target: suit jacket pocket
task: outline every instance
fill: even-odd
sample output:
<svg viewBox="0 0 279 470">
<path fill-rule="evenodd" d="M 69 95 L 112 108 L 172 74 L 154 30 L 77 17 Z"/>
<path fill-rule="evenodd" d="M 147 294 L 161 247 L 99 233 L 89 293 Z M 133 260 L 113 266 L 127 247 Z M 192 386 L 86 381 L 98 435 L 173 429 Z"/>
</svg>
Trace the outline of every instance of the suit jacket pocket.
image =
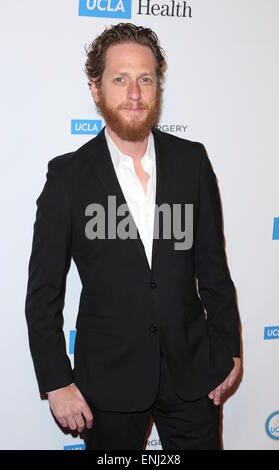
<svg viewBox="0 0 279 470">
<path fill-rule="evenodd" d="M 204 314 L 204 308 L 200 300 L 197 294 L 192 301 L 187 305 L 186 310 L 186 315 L 188 322 L 189 323 L 190 323 L 200 316 L 202 314 Z"/>
<path fill-rule="evenodd" d="M 76 323 L 76 329 L 84 329 L 97 334 L 102 334 L 106 335 L 119 336 L 122 331 L 120 324 L 116 320 L 116 319 L 110 316 L 105 315 L 99 315 L 97 316 L 87 312 L 79 312 Z"/>
</svg>

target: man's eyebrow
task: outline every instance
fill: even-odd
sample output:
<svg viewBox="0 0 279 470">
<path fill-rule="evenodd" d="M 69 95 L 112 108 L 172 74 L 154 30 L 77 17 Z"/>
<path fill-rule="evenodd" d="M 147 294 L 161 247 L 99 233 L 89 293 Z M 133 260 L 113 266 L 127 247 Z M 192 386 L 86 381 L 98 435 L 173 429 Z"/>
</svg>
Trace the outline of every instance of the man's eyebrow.
<svg viewBox="0 0 279 470">
<path fill-rule="evenodd" d="M 123 75 L 127 76 L 131 75 L 127 72 L 124 72 L 116 71 L 112 73 L 115 75 Z M 138 76 L 140 77 L 148 75 L 154 77 L 154 74 L 151 72 L 146 72 L 142 73 Z"/>
</svg>

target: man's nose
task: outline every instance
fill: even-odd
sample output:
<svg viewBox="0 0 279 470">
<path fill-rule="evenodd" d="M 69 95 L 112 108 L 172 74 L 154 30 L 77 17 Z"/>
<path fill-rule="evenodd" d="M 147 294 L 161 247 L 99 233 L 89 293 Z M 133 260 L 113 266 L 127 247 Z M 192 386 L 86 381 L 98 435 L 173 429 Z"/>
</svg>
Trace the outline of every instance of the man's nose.
<svg viewBox="0 0 279 470">
<path fill-rule="evenodd" d="M 141 90 L 139 85 L 137 81 L 133 82 L 131 82 L 128 88 L 128 98 L 130 99 L 137 100 L 141 98 Z"/>
</svg>

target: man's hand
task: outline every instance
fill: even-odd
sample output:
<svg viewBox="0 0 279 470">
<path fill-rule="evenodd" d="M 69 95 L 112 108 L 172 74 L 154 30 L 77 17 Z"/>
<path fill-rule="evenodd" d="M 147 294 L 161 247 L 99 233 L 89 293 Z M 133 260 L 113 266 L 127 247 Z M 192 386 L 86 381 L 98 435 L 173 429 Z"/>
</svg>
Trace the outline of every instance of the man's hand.
<svg viewBox="0 0 279 470">
<path fill-rule="evenodd" d="M 241 359 L 239 358 L 233 358 L 235 365 L 233 369 L 224 382 L 217 387 L 208 394 L 209 398 L 214 400 L 214 405 L 219 405 L 221 400 L 222 395 L 232 386 L 236 379 L 239 374 L 241 366 Z"/>
<path fill-rule="evenodd" d="M 52 412 L 60 424 L 65 428 L 69 427 L 72 431 L 77 430 L 80 434 L 84 429 L 84 417 L 86 421 L 86 426 L 89 430 L 93 425 L 93 416 L 91 411 L 83 396 L 75 384 L 74 384 L 52 391 L 48 393 L 48 399 Z"/>
</svg>

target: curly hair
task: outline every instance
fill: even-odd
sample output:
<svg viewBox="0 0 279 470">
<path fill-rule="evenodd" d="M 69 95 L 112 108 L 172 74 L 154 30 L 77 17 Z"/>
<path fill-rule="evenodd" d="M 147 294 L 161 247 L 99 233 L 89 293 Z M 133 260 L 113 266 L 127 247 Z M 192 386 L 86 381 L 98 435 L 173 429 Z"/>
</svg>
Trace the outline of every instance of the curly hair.
<svg viewBox="0 0 279 470">
<path fill-rule="evenodd" d="M 105 67 L 105 59 L 108 48 L 113 45 L 127 43 L 134 43 L 147 46 L 152 50 L 156 60 L 156 75 L 159 83 L 163 82 L 164 78 L 164 74 L 167 68 L 166 56 L 165 52 L 160 45 L 158 37 L 155 32 L 148 28 L 141 26 L 137 26 L 131 23 L 120 23 L 106 28 L 89 46 L 85 46 L 85 50 L 87 55 L 87 59 L 85 65 L 85 72 L 89 81 L 88 84 L 90 88 L 91 82 L 94 81 L 98 87 L 101 82 L 102 77 Z"/>
</svg>

